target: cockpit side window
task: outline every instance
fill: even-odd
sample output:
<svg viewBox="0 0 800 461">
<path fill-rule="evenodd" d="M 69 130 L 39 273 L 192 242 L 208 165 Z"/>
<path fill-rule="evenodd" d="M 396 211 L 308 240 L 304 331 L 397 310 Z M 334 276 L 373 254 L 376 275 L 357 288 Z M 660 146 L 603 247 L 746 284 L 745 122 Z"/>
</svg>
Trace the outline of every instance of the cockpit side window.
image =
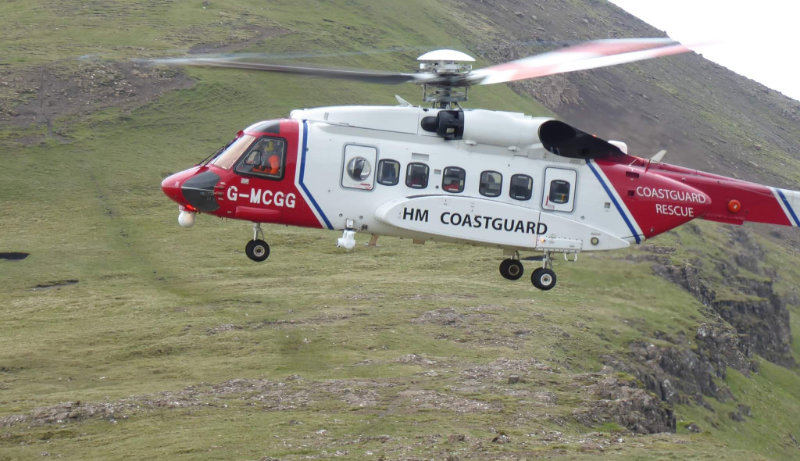
<svg viewBox="0 0 800 461">
<path fill-rule="evenodd" d="M 283 178 L 285 166 L 286 148 L 286 144 L 285 139 L 267 136 L 263 136 L 256 141 L 249 147 L 236 164 L 234 171 L 237 173 L 262 177 L 270 179 L 279 180 Z"/>
</svg>

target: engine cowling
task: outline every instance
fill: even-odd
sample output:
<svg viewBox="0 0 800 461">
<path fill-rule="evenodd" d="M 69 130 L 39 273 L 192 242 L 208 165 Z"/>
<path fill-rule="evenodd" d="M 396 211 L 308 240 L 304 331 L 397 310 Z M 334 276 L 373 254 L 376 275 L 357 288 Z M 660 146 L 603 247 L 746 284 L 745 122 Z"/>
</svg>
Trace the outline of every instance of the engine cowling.
<svg viewBox="0 0 800 461">
<path fill-rule="evenodd" d="M 447 140 L 463 140 L 472 143 L 506 147 L 519 147 L 531 145 L 539 142 L 537 131 L 540 125 L 550 119 L 543 117 L 530 117 L 520 113 L 516 113 L 482 110 L 441 110 L 434 116 L 423 117 L 421 127 L 428 132 L 433 132 Z"/>
<path fill-rule="evenodd" d="M 434 116 L 427 116 L 422 119 L 421 126 L 424 130 L 434 133 L 446 140 L 463 140 L 469 143 L 481 144 L 506 147 L 510 149 L 520 148 L 541 142 L 544 148 L 554 154 L 571 158 L 593 159 L 626 154 L 617 142 L 610 142 L 589 134 L 560 121 L 543 117 L 530 117 L 520 113 L 501 112 L 485 110 L 441 110 Z"/>
</svg>

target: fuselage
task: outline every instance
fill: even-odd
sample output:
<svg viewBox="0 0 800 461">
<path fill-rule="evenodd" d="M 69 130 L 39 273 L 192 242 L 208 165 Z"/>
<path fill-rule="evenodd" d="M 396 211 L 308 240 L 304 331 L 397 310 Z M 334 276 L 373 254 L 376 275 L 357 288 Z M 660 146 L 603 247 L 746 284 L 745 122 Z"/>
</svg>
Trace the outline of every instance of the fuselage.
<svg viewBox="0 0 800 461">
<path fill-rule="evenodd" d="M 165 193 L 189 213 L 200 212 L 227 218 L 328 229 L 344 229 L 423 240 L 445 240 L 499 247 L 513 251 L 573 252 L 622 248 L 654 236 L 699 217 L 734 223 L 752 220 L 797 226 L 795 210 L 800 194 L 667 165 L 628 155 L 616 146 L 555 121 L 512 113 L 480 110 L 456 112 L 405 106 L 390 107 L 344 106 L 292 111 L 290 118 L 256 123 L 242 131 L 226 149 L 205 163 L 167 178 L 161 183 Z M 764 211 L 762 201 L 768 201 L 773 208 Z M 463 117 L 450 124 L 450 116 Z"/>
</svg>

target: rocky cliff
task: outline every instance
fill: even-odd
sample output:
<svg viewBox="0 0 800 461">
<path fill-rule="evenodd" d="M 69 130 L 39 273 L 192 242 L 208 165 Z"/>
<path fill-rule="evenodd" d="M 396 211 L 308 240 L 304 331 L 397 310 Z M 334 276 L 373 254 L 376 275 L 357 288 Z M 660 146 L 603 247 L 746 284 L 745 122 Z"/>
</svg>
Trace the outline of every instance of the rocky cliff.
<svg viewBox="0 0 800 461">
<path fill-rule="evenodd" d="M 609 68 L 555 76 L 514 84 L 515 91 L 531 95 L 566 121 L 605 138 L 626 140 L 632 154 L 645 157 L 666 148 L 669 162 L 777 186 L 796 188 L 800 162 L 800 103 L 693 54 Z M 776 290 L 775 280 L 780 279 L 780 270 L 767 262 L 759 241 L 763 237 L 787 246 L 797 245 L 797 236 L 789 230 L 776 230 L 763 227 L 728 228 L 729 240 L 721 244 L 709 243 L 693 248 L 697 257 L 677 261 L 668 254 L 655 255 L 649 246 L 633 258 L 652 261 L 652 271 L 686 290 L 705 306 L 695 331 L 659 332 L 653 342 L 633 341 L 627 357 L 606 357 L 606 364 L 635 376 L 664 403 L 704 403 L 704 396 L 725 400 L 736 398 L 722 382 L 728 366 L 747 375 L 758 370 L 754 354 L 785 367 L 797 367 L 791 350 L 790 309 L 798 310 L 794 293 Z M 511 1 L 500 5 L 481 0 L 469 0 L 465 3 L 472 19 L 490 32 L 491 41 L 473 45 L 485 59 L 494 62 L 506 61 L 583 40 L 616 37 L 661 36 L 665 34 L 607 2 Z M 657 424 L 669 424 L 669 419 L 659 415 Z M 700 232 L 695 225 L 688 232 Z"/>
</svg>

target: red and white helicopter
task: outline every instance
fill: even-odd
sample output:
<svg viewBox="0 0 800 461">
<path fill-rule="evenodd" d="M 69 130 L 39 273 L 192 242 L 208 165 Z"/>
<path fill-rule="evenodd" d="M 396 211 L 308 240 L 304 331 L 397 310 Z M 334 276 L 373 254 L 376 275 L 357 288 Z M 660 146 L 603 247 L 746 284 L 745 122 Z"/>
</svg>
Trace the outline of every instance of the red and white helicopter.
<svg viewBox="0 0 800 461">
<path fill-rule="evenodd" d="M 513 281 L 524 275 L 520 252 L 542 253 L 530 280 L 538 289 L 549 290 L 557 284 L 552 262 L 556 253 L 574 261 L 580 251 L 612 250 L 636 244 L 697 218 L 735 224 L 751 221 L 798 227 L 799 193 L 662 163 L 658 155 L 649 159 L 629 155 L 623 142 L 603 140 L 557 120 L 514 113 L 460 108 L 470 86 L 492 84 L 624 63 L 689 51 L 682 45 L 667 38 L 599 40 L 472 71 L 468 55 L 448 49 L 422 54 L 419 73 L 395 73 L 288 66 L 226 58 L 197 58 L 158 60 L 162 64 L 246 69 L 389 83 L 411 82 L 423 85 L 423 98 L 431 107 L 414 107 L 398 97 L 399 106 L 344 106 L 294 110 L 288 118 L 258 122 L 242 130 L 230 144 L 202 163 L 162 180 L 163 193 L 180 205 L 179 225 L 193 226 L 197 212 L 254 222 L 253 238 L 246 245 L 246 254 L 254 261 L 266 260 L 271 251 L 264 239 L 260 223 L 274 223 L 342 231 L 337 245 L 352 250 L 357 232 L 402 237 L 416 241 L 443 240 L 502 248 L 506 257 L 499 266 L 502 276 Z"/>
</svg>

